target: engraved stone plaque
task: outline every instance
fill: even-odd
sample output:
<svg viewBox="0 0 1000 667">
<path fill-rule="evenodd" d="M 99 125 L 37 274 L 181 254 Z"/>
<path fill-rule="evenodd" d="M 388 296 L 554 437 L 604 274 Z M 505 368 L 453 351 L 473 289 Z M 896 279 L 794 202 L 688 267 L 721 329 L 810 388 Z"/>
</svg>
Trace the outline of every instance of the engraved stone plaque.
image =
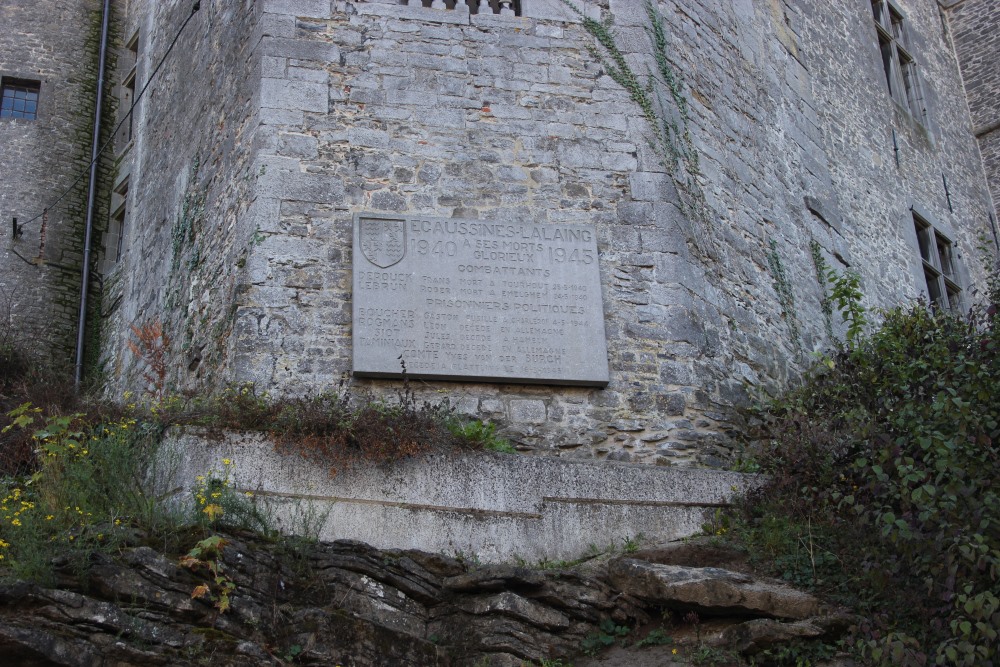
<svg viewBox="0 0 1000 667">
<path fill-rule="evenodd" d="M 356 214 L 354 222 L 353 259 L 353 371 L 361 377 L 401 377 L 401 359 L 410 378 L 606 386 L 609 376 L 596 238 L 593 226 L 564 224 L 498 223 L 476 220 Z"/>
</svg>

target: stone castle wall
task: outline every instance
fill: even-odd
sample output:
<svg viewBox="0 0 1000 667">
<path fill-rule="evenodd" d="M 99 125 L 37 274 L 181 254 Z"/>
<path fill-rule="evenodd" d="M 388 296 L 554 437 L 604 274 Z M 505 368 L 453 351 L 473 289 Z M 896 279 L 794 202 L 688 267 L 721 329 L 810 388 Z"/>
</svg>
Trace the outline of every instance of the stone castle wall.
<svg viewBox="0 0 1000 667">
<path fill-rule="evenodd" d="M 0 4 L 0 23 L 5 29 L 0 45 L 0 73 L 2 77 L 40 82 L 37 119 L 0 118 L 0 149 L 3 155 L 3 173 L 0 189 L 0 329 L 12 328 L 15 345 L 68 366 L 72 363 L 76 339 L 88 180 L 97 76 L 102 3 L 97 0 L 10 0 Z M 106 192 L 111 164 L 101 162 L 102 193 Z M 106 195 L 98 199 L 99 219 L 107 217 Z M 24 227 L 18 239 L 13 238 L 12 221 L 15 216 Z M 65 192 L 65 196 L 51 207 L 43 229 L 42 211 Z"/>
<path fill-rule="evenodd" d="M 260 79 L 259 60 L 255 54 L 267 21 L 260 18 L 259 2 L 205 1 L 184 30 L 193 2 L 132 1 L 122 29 L 125 41 L 138 38 L 137 79 L 142 87 L 162 60 L 163 66 L 136 107 L 134 140 L 119 158 L 118 180 L 130 179 L 123 259 L 106 274 L 106 317 L 102 323 L 106 337 L 101 359 L 111 388 L 148 389 L 145 366 L 130 353 L 127 342 L 137 338 L 130 328 L 160 323 L 168 340 L 173 387 L 203 388 L 218 379 L 226 365 L 225 344 L 232 330 L 236 279 L 255 229 L 244 219 L 255 177 L 250 162 L 256 148 L 257 90 Z M 165 60 L 165 53 L 176 37 L 176 47 Z"/>
<path fill-rule="evenodd" d="M 351 368 L 351 240 L 354 213 L 367 212 L 544 224 L 587 223 L 596 228 L 611 376 L 607 389 L 442 382 L 418 382 L 420 396 L 448 399 L 460 412 L 499 422 L 520 449 L 554 455 L 653 462 L 719 464 L 726 455 L 732 406 L 789 382 L 839 328 L 824 307 L 813 254 L 833 267 L 858 269 L 869 306 L 888 306 L 915 298 L 924 290 L 911 207 L 945 231 L 961 255 L 966 292 L 985 275 L 972 250 L 990 204 L 954 60 L 932 0 L 905 2 L 927 101 L 926 121 L 917 122 L 888 96 L 868 0 L 817 9 L 810 2 L 685 0 L 661 3 L 669 64 L 682 80 L 682 104 L 671 109 L 681 160 L 675 166 L 652 146 L 650 127 L 626 91 L 612 79 L 587 28 L 559 3 L 525 4 L 525 17 L 481 15 L 384 3 L 269 0 L 255 3 L 206 3 L 151 99 L 163 101 L 143 109 L 132 170 L 138 184 L 126 259 L 112 277 L 122 302 L 109 324 L 106 357 L 118 387 L 135 386 L 141 368 L 126 350 L 129 325 L 161 319 L 173 338 L 171 382 L 179 388 L 208 388 L 245 380 L 274 393 L 302 393 L 333 388 Z M 642 80 L 656 67 L 643 3 L 615 1 L 582 9 L 610 11 L 625 59 Z M 134 3 L 132 22 L 159 45 L 172 36 L 188 3 Z M 394 382 L 354 379 L 354 384 L 393 391 Z"/>
<path fill-rule="evenodd" d="M 954 46 L 961 66 L 974 132 L 979 142 L 985 168 L 995 203 L 1000 194 L 1000 104 L 996 103 L 1000 95 L 1000 68 L 996 67 L 1000 59 L 1000 13 L 995 3 L 988 0 L 965 0 L 954 4 L 949 10 L 948 14 Z"/>
</svg>

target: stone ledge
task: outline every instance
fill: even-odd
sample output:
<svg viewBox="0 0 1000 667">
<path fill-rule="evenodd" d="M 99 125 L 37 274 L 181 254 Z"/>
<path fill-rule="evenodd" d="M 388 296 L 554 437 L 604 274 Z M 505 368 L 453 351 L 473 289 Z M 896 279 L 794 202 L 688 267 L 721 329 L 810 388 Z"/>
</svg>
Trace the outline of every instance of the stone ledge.
<svg viewBox="0 0 1000 667">
<path fill-rule="evenodd" d="M 528 561 L 568 559 L 582 556 L 593 545 L 605 547 L 642 534 L 658 540 L 678 539 L 700 532 L 706 513 L 727 505 L 733 495 L 759 483 L 757 477 L 727 472 L 483 453 L 459 455 L 436 454 L 383 467 L 345 471 L 331 478 L 328 471 L 293 455 L 279 455 L 270 441 L 260 434 L 230 434 L 218 443 L 191 432 L 174 432 L 168 438 L 165 460 L 176 462 L 164 487 L 184 497 L 197 476 L 222 467 L 221 460 L 232 459 L 232 481 L 240 490 L 255 492 L 274 509 L 285 529 L 295 531 L 294 518 L 305 512 L 321 518 L 320 539 L 355 539 L 383 548 L 406 548 L 471 555 L 487 563 L 523 558 Z"/>
</svg>

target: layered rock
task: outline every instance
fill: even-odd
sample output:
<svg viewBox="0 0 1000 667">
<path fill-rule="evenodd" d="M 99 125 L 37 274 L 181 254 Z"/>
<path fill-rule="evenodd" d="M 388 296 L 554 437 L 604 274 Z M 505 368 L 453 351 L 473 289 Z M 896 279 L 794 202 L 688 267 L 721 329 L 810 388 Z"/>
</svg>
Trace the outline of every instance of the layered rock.
<svg viewBox="0 0 1000 667">
<path fill-rule="evenodd" d="M 732 615 L 736 619 L 712 640 L 751 654 L 784 640 L 828 636 L 844 630 L 848 621 L 810 618 L 819 612 L 819 602 L 810 595 L 729 570 L 651 563 L 632 557 L 606 557 L 573 569 L 536 570 L 510 565 L 478 566 L 444 555 L 414 551 L 380 550 L 358 542 L 310 543 L 270 543 L 247 534 L 229 535 L 219 563 L 221 575 L 234 585 L 225 614 L 212 601 L 222 593 L 201 571 L 180 567 L 178 559 L 145 546 L 131 546 L 118 557 L 95 554 L 85 579 L 60 571 L 56 584 L 48 588 L 23 582 L 0 586 L 0 651 L 9 665 L 195 665 L 210 660 L 213 665 L 277 665 L 294 658 L 298 664 L 372 666 L 421 665 L 457 666 L 479 664 L 514 666 L 578 654 L 585 641 L 610 621 L 618 627 L 635 628 L 646 625 L 664 609 L 697 610 L 701 615 Z M 196 599 L 191 594 L 205 584 L 210 594 Z"/>
</svg>

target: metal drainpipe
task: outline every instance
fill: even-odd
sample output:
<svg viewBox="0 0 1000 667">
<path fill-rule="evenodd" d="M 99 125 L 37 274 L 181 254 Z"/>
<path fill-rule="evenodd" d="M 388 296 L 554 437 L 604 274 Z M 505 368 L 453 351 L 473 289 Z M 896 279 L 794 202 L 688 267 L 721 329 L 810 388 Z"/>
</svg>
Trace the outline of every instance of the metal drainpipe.
<svg viewBox="0 0 1000 667">
<path fill-rule="evenodd" d="M 93 132 L 89 187 L 86 221 L 81 289 L 74 384 L 78 390 L 82 380 L 84 344 L 88 291 L 90 275 L 90 260 L 96 197 L 98 164 L 104 90 L 104 78 L 108 41 L 110 13 L 110 0 L 104 0 L 95 114 Z"/>
</svg>

